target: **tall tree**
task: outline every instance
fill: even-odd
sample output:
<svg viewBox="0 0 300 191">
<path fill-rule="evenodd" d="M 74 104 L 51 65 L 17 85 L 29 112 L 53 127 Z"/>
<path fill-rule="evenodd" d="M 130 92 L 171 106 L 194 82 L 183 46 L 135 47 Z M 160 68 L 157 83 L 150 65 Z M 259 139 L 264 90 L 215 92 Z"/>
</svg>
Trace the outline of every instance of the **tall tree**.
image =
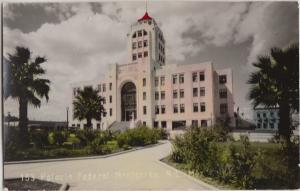
<svg viewBox="0 0 300 191">
<path fill-rule="evenodd" d="M 48 94 L 50 90 L 50 82 L 48 79 L 38 78 L 46 72 L 41 66 L 42 63 L 46 62 L 46 58 L 38 56 L 33 59 L 31 57 L 31 53 L 29 49 L 24 47 L 16 47 L 14 54 L 8 54 L 8 60 L 6 60 L 7 67 L 4 67 L 8 70 L 5 73 L 5 83 L 4 96 L 6 100 L 9 96 L 19 101 L 19 126 L 21 134 L 27 140 L 28 126 L 27 128 L 28 120 L 28 103 L 36 107 L 41 107 L 41 98 L 46 98 L 47 102 L 49 98 Z"/>
<path fill-rule="evenodd" d="M 256 107 L 260 105 L 267 107 L 279 107 L 279 134 L 283 136 L 289 143 L 293 128 L 291 122 L 291 116 L 292 112 L 299 112 L 299 49 L 298 44 L 293 44 L 285 49 L 276 48 L 272 48 L 269 56 L 259 56 L 257 62 L 253 63 L 253 64 L 258 70 L 252 73 L 248 82 L 248 83 L 252 85 L 249 96 L 249 99 L 253 101 L 253 106 Z"/>
<path fill-rule="evenodd" d="M 74 114 L 74 118 L 75 118 L 81 121 L 85 119 L 86 119 L 87 125 L 88 128 L 92 128 L 92 122 L 91 124 L 92 119 L 97 119 L 95 120 L 101 121 L 101 115 L 106 114 L 105 110 L 103 106 L 104 98 L 103 98 L 99 95 L 98 94 L 98 90 L 95 90 L 91 87 L 87 87 L 82 90 L 78 90 L 76 94 L 75 99 L 73 102 Z"/>
</svg>

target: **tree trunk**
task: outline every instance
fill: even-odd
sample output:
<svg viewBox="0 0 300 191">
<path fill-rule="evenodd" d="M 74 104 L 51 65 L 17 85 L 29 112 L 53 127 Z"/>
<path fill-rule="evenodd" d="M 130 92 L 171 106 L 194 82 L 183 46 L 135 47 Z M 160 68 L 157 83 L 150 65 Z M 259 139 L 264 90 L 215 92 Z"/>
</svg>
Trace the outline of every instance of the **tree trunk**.
<svg viewBox="0 0 300 191">
<path fill-rule="evenodd" d="M 92 129 L 92 127 L 91 118 L 89 117 L 86 118 L 87 122 L 87 127 L 88 129 Z"/>
<path fill-rule="evenodd" d="M 28 100 L 27 102 L 26 98 L 20 98 L 19 103 L 19 124 L 21 140 L 25 142 L 23 143 L 28 143 L 28 120 L 27 116 L 28 112 Z"/>
<path fill-rule="evenodd" d="M 290 115 L 290 107 L 287 99 L 284 99 L 284 100 L 280 102 L 279 107 L 279 135 L 282 135 L 284 137 L 288 144 L 290 143 L 290 139 L 292 132 L 291 122 Z"/>
</svg>

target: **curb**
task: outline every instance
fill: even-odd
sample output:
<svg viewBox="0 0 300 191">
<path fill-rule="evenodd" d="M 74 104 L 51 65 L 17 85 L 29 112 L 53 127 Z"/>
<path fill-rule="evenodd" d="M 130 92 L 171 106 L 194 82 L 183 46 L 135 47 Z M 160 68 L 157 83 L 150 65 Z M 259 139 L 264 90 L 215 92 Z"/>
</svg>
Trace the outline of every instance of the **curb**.
<svg viewBox="0 0 300 191">
<path fill-rule="evenodd" d="M 169 165 L 162 161 L 163 158 L 162 158 L 157 161 L 156 162 L 164 166 L 165 166 L 170 169 L 174 170 L 184 176 L 191 180 L 196 182 L 207 189 L 204 190 L 220 190 L 220 189 L 215 187 L 200 180 L 182 171 L 177 169 L 174 167 Z"/>
<path fill-rule="evenodd" d="M 18 161 L 4 162 L 4 165 L 22 164 L 37 163 L 55 162 L 62 161 L 82 160 L 93 159 L 109 158 L 109 157 L 125 154 L 131 152 L 136 151 L 153 147 L 161 145 L 167 143 L 165 142 L 160 142 L 152 145 L 148 145 L 143 147 L 139 147 L 133 148 L 129 150 L 122 151 L 110 154 L 104 155 L 80 157 L 61 158 L 53 159 L 40 159 L 34 160 Z"/>
</svg>

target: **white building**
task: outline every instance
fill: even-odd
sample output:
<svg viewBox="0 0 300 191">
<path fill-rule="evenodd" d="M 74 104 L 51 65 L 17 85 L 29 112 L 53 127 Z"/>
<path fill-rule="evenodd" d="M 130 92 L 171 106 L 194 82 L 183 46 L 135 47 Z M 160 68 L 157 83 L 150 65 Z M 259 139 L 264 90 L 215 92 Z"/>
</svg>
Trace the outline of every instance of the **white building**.
<svg viewBox="0 0 300 191">
<path fill-rule="evenodd" d="M 215 70 L 211 62 L 178 65 L 172 64 L 166 64 L 165 45 L 165 41 L 163 33 L 153 18 L 150 17 L 146 12 L 144 16 L 131 26 L 131 29 L 127 35 L 128 39 L 128 62 L 123 64 L 118 64 L 112 65 L 104 80 L 92 85 L 98 89 L 101 96 L 105 97 L 106 101 L 104 105 L 107 113 L 103 118 L 101 122 L 93 121 L 93 129 L 105 129 L 117 125 L 126 126 L 133 120 L 135 124 L 140 123 L 152 127 L 162 127 L 170 130 L 174 130 L 184 126 L 198 125 L 199 126 L 209 126 L 217 122 L 217 118 L 227 114 L 233 118 L 233 110 L 234 106 L 233 97 L 233 88 L 232 73 L 231 69 Z M 71 117 L 70 127 L 71 126 L 84 128 L 85 121 L 79 122 Z M 92 84 L 82 83 L 72 85 L 73 91 L 73 99 L 77 88 L 83 88 Z"/>
</svg>

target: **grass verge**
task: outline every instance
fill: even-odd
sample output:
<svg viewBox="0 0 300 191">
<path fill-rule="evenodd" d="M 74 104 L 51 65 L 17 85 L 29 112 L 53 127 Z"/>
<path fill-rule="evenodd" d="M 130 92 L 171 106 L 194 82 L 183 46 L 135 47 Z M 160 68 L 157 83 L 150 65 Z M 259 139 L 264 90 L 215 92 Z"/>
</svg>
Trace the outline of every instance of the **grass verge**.
<svg viewBox="0 0 300 191">
<path fill-rule="evenodd" d="M 174 168 L 183 172 L 199 180 L 215 187 L 219 189 L 225 190 L 232 189 L 237 189 L 231 185 L 226 185 L 215 180 L 215 179 L 191 172 L 186 164 L 182 163 L 176 163 L 171 160 L 170 155 L 162 159 L 161 160 L 161 161 L 168 165 L 173 167 Z"/>
</svg>

